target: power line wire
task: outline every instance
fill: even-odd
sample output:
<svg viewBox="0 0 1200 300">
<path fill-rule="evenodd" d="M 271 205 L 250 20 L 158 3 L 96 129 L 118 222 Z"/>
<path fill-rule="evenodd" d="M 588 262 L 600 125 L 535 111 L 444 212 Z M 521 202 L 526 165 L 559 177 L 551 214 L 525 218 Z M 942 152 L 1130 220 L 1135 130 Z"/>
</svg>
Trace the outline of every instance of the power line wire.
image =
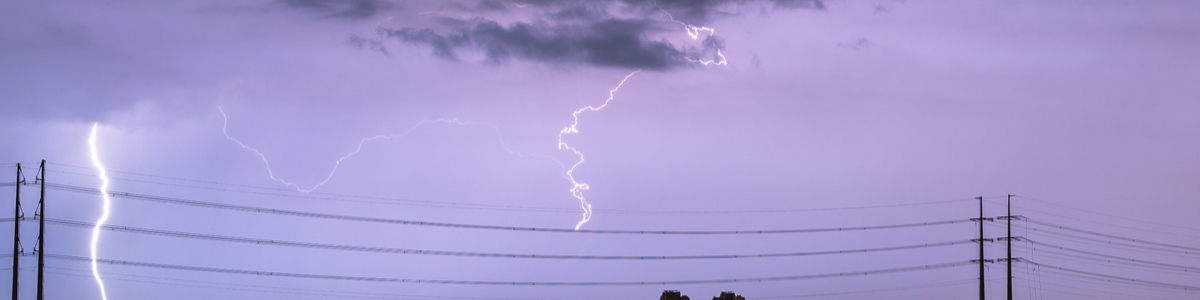
<svg viewBox="0 0 1200 300">
<path fill-rule="evenodd" d="M 174 186 L 249 194 L 264 195 L 304 199 L 380 204 L 461 209 L 563 213 L 577 214 L 579 209 L 552 207 L 503 205 L 421 200 L 402 198 L 356 195 L 336 193 L 312 192 L 299 195 L 293 190 L 262 187 L 169 177 L 173 179 L 262 190 L 268 190 L 276 192 L 264 192 L 159 182 L 110 176 L 110 179 Z M 767 209 L 737 210 L 644 210 L 622 209 L 594 209 L 593 212 L 601 214 L 757 214 L 812 212 L 873 209 L 931 205 L 972 201 L 976 198 L 955 199 L 925 201 L 906 203 L 837 207 L 809 208 Z M 54 173 L 93 176 L 92 174 L 64 171 L 49 171 Z"/>
<path fill-rule="evenodd" d="M 753 299 L 778 299 L 797 298 L 820 297 L 858 294 L 875 293 L 906 290 L 921 289 L 934 287 L 953 286 L 976 282 L 978 279 L 964 279 L 962 280 L 916 285 L 911 285 L 885 288 L 858 290 L 839 292 L 795 295 L 773 296 L 757 296 Z"/>
<path fill-rule="evenodd" d="M 435 201 L 400 198 L 340 194 L 313 192 L 297 194 L 294 190 L 263 188 L 259 189 L 273 190 L 278 192 L 269 192 L 255 191 L 166 183 L 109 176 L 110 179 L 170 186 L 184 187 L 247 194 L 274 196 L 301 199 L 377 204 L 462 209 L 509 211 L 543 212 L 558 213 L 569 213 L 574 214 L 578 213 L 578 209 L 573 209 L 550 207 L 503 205 L 468 203 Z M 63 171 L 50 171 L 54 173 L 85 175 L 93 176 L 95 175 Z M 232 185 L 240 187 L 250 187 L 242 185 Z"/>
<path fill-rule="evenodd" d="M 1049 201 L 1018 195 L 1013 195 L 1013 197 L 1022 199 L 1029 200 L 1043 204 L 1064 208 L 1090 213 L 1107 217 L 1120 219 L 1162 226 L 1195 231 L 1200 231 L 1200 228 L 1195 228 L 1176 225 L 1156 222 L 1132 218 L 1124 216 L 1106 213 L 1060 204 L 1054 203 Z"/>
<path fill-rule="evenodd" d="M 1033 228 L 1034 233 L 1052 235 L 1061 238 L 1069 239 L 1074 242 L 1104 247 L 1123 247 L 1122 250 L 1129 251 L 1134 251 L 1142 253 L 1148 253 L 1193 258 L 1200 254 L 1200 252 L 1174 249 L 1167 249 L 1159 247 L 1141 244 L 1128 243 L 1072 234 L 1037 228 Z"/>
<path fill-rule="evenodd" d="M 1200 251 L 1200 248 L 1166 243 L 1156 242 L 1132 238 L 1123 236 L 1115 235 L 1077 228 L 1041 221 L 1035 219 L 1031 219 L 1027 222 L 1063 230 L 1109 238 L 1114 239 L 1145 244 L 1171 248 L 1181 249 L 1193 251 Z"/>
<path fill-rule="evenodd" d="M 1143 295 L 1133 295 L 1120 293 L 1116 293 L 1109 291 L 1105 291 L 1103 295 L 1083 293 L 1053 289 L 1054 288 L 1038 288 L 1040 289 L 1064 294 L 1090 297 L 1087 299 L 1104 299 L 1123 300 L 1132 299 L 1155 300 L 1170 300 L 1170 299 L 1150 297 Z M 1095 291 L 1073 286 L 1052 283 L 1048 285 L 1068 288 L 1072 288 L 1084 291 Z M 1118 298 L 1110 297 L 1110 295 L 1124 296 L 1124 298 Z M 1020 283 L 1016 283 L 1019 285 L 1024 285 Z"/>
<path fill-rule="evenodd" d="M 544 286 L 626 286 L 683 284 L 703 284 L 790 281 L 797 280 L 872 275 L 941 269 L 975 264 L 969 261 L 964 261 L 884 269 L 817 274 L 762 277 L 665 281 L 502 281 L 423 279 L 376 277 L 297 273 L 248 270 L 180 265 L 96 258 L 95 261 L 108 264 L 153 268 L 232 274 L 332 280 L 431 284 L 472 285 Z M 45 258 L 86 262 L 92 262 L 92 258 L 76 256 L 45 253 Z"/>
<path fill-rule="evenodd" d="M 1038 234 L 1043 234 L 1052 235 L 1061 238 L 1071 239 L 1074 242 L 1105 247 L 1111 247 L 1113 246 L 1124 247 L 1123 250 L 1166 255 L 1181 257 L 1194 257 L 1200 254 L 1200 252 L 1176 249 L 1168 249 L 1150 245 L 1129 243 L 1073 234 L 1062 232 L 1054 231 L 1054 229 L 1049 227 L 1030 227 L 1026 226 L 1027 231 L 1030 230 Z M 995 224 L 987 224 L 991 227 L 1002 228 L 1003 225 Z"/>
<path fill-rule="evenodd" d="M 171 231 L 106 224 L 99 226 L 106 230 L 143 234 L 195 239 L 242 243 L 261 245 L 294 247 L 333 250 L 415 255 L 454 256 L 492 258 L 562 259 L 595 260 L 678 260 L 767 258 L 879 252 L 950 246 L 964 244 L 974 244 L 971 240 L 952 241 L 884 247 L 799 252 L 743 254 L 685 255 L 619 255 L 615 256 L 597 255 L 518 254 L 514 253 L 476 252 L 379 247 L 353 245 L 316 243 L 262 239 Z M 48 224 L 62 225 L 83 228 L 94 228 L 94 223 L 46 218 Z"/>
<path fill-rule="evenodd" d="M 1057 273 L 1054 271 L 1048 271 L 1045 277 L 1085 284 L 1099 284 L 1105 287 L 1114 288 L 1113 284 L 1120 284 L 1122 289 L 1135 289 L 1147 291 L 1174 293 L 1193 293 L 1191 291 L 1168 289 L 1164 289 L 1160 287 L 1152 285 L 1142 285 L 1137 283 L 1090 277 L 1082 276 L 1075 274 L 1069 274 L 1065 272 Z M 1015 266 L 1028 269 L 1032 269 L 1036 266 L 1025 264 L 1013 265 Z M 1039 282 L 1038 284 L 1043 284 L 1054 285 L 1054 283 Z"/>
<path fill-rule="evenodd" d="M 827 228 L 778 229 L 748 230 L 724 230 L 702 231 L 674 230 L 611 230 L 527 227 L 471 224 L 421 221 L 360 216 L 309 212 L 217 203 L 113 191 L 109 190 L 109 195 L 113 197 L 181 205 L 237 211 L 314 218 L 401 225 L 423 226 L 466 229 L 565 233 L 675 235 L 724 235 L 747 234 L 784 234 L 853 231 L 923 227 L 950 224 L 972 222 L 968 219 L 896 224 Z M 70 185 L 46 183 L 45 188 L 89 194 L 100 194 L 98 189 Z"/>
<path fill-rule="evenodd" d="M 145 276 L 112 272 L 98 272 L 104 274 L 106 279 L 120 280 L 143 283 L 183 286 L 243 291 L 251 291 L 267 293 L 302 295 L 329 296 L 343 298 L 376 299 L 463 299 L 486 300 L 546 300 L 542 299 L 516 298 L 470 297 L 441 296 L 402 294 L 375 293 L 351 291 L 314 289 L 243 284 L 172 278 L 157 276 Z M 69 268 L 53 267 L 46 266 L 45 269 L 52 269 L 47 273 L 92 278 L 91 270 L 85 270 Z"/>
<path fill-rule="evenodd" d="M 1067 215 L 1054 213 L 1030 208 L 1018 205 L 1012 205 L 1013 208 L 1024 211 L 1029 211 L 1065 219 L 1080 221 L 1095 224 L 1112 227 L 1138 231 L 1183 237 L 1186 237 L 1196 239 L 1200 239 L 1200 235 L 1157 230 L 1135 227 L 1085 219 Z M 997 205 L 1005 205 L 1004 203 L 984 200 Z"/>
<path fill-rule="evenodd" d="M 1200 267 L 1164 263 L 1160 262 L 1150 261 L 1120 256 L 1106 254 L 1090 251 L 1067 247 L 1042 242 L 1038 242 L 1027 238 L 1022 238 L 1030 243 L 1037 244 L 1054 249 L 1090 255 L 1093 256 L 1119 260 L 1124 262 L 1128 262 L 1165 267 L 1175 268 L 1187 272 L 1200 272 Z"/>
<path fill-rule="evenodd" d="M 1020 260 L 1034 265 L 1043 268 L 1090 276 L 1134 283 L 1144 284 L 1151 286 L 1157 286 L 1165 288 L 1176 289 L 1190 291 L 1200 291 L 1200 286 L 1194 286 L 1170 283 L 1137 279 L 1125 277 L 1110 275 L 1099 273 L 1079 270 L 1043 264 L 1025 259 Z"/>
</svg>

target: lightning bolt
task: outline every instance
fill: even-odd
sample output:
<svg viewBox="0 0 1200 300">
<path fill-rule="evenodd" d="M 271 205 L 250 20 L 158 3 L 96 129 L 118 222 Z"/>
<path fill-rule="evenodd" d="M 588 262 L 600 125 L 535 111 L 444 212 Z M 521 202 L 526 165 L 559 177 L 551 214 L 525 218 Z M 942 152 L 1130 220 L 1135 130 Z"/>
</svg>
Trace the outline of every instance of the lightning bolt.
<svg viewBox="0 0 1200 300">
<path fill-rule="evenodd" d="M 306 189 L 298 184 L 276 176 L 266 155 L 257 149 L 249 146 L 228 134 L 228 117 L 221 106 L 217 107 L 223 118 L 223 124 L 222 131 L 227 139 L 238 144 L 242 148 L 251 152 L 258 156 L 263 163 L 271 179 L 284 185 L 291 186 L 298 192 L 305 193 L 314 191 L 330 181 L 336 173 L 342 162 L 353 157 L 361 152 L 367 143 L 376 141 L 403 137 L 424 126 L 432 124 L 449 124 L 463 126 L 487 126 L 495 132 L 501 148 L 509 154 L 523 158 L 530 157 L 544 158 L 559 164 L 565 173 L 566 168 L 564 164 L 551 156 L 538 154 L 527 154 L 515 151 L 508 147 L 503 138 L 498 127 L 488 123 L 462 121 L 457 118 L 443 118 L 422 120 L 401 133 L 371 136 L 360 139 L 355 150 L 346 154 L 334 161 L 332 168 L 323 180 Z"/>
<path fill-rule="evenodd" d="M 683 26 L 687 35 L 694 40 L 699 40 L 701 32 L 706 31 L 708 32 L 708 36 L 710 37 L 715 35 L 715 28 L 704 26 L 696 26 L 674 19 L 673 15 L 660 7 L 659 10 L 670 19 L 670 21 L 674 22 Z M 729 62 L 718 47 L 716 55 L 719 57 L 719 60 L 691 59 L 693 58 L 684 57 L 684 59 L 694 63 L 699 63 L 706 66 L 711 65 L 727 65 Z"/>
<path fill-rule="evenodd" d="M 102 195 L 103 202 L 103 213 L 93 229 L 90 245 L 91 263 L 93 276 L 97 282 L 103 300 L 107 300 L 104 283 L 99 274 L 97 263 L 97 247 L 99 239 L 100 229 L 109 217 L 111 200 L 108 191 L 109 179 L 105 168 L 100 161 L 97 149 L 96 142 L 98 127 L 98 123 L 94 123 L 88 141 L 91 160 L 94 166 L 98 171 L 101 184 L 100 191 Z"/>
<path fill-rule="evenodd" d="M 597 111 L 602 109 L 608 105 L 614 98 L 614 93 L 618 91 L 628 79 L 639 72 L 641 70 L 635 70 L 623 78 L 618 85 L 609 91 L 609 97 L 599 106 L 587 106 L 576 110 L 572 113 L 573 123 L 561 130 L 558 136 L 558 148 L 570 150 L 578 157 L 578 161 L 571 166 L 566 172 L 566 175 L 573 185 L 570 191 L 575 198 L 579 200 L 581 207 L 584 211 L 581 219 L 574 228 L 579 231 L 579 228 L 590 220 L 592 213 L 591 204 L 587 202 L 582 192 L 591 188 L 588 184 L 577 181 L 573 175 L 575 168 L 582 164 L 585 160 L 583 153 L 563 141 L 563 135 L 579 133 L 577 127 L 579 123 L 579 115 L 585 111 Z"/>
</svg>

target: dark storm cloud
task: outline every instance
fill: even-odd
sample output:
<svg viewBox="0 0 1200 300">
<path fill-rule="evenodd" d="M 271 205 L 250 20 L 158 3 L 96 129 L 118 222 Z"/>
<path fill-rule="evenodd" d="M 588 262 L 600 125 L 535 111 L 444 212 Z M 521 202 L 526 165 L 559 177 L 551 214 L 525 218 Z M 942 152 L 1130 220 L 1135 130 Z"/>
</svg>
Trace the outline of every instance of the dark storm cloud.
<svg viewBox="0 0 1200 300">
<path fill-rule="evenodd" d="M 673 30 L 679 30 L 679 26 L 664 18 L 664 12 L 671 14 L 674 19 L 691 24 L 703 24 L 718 16 L 735 14 L 721 10 L 751 3 L 755 3 L 783 9 L 824 9 L 824 4 L 819 0 L 671 0 L 661 1 L 627 0 L 606 1 L 529 1 L 522 4 L 535 9 L 536 20 L 531 22 L 518 22 L 507 25 L 481 18 L 468 21 L 452 19 L 442 19 L 440 24 L 450 29 L 438 30 L 430 28 L 380 28 L 380 35 L 385 38 L 394 38 L 406 43 L 431 46 L 434 56 L 450 60 L 459 60 L 459 51 L 470 50 L 482 52 L 488 62 L 499 63 L 515 59 L 539 62 L 559 66 L 584 65 L 655 70 L 665 70 L 694 65 L 693 61 L 701 59 L 715 59 L 717 50 L 723 48 L 723 40 L 710 36 L 696 46 L 677 46 L 665 40 L 654 40 L 649 36 Z M 477 3 L 475 11 L 490 7 L 496 10 L 507 9 L 502 3 L 489 0 Z M 469 6 L 458 4 L 463 9 Z"/>
<path fill-rule="evenodd" d="M 644 34 L 651 25 L 643 21 L 611 19 L 585 25 L 552 25 L 545 23 L 518 23 L 507 27 L 493 21 L 480 20 L 471 26 L 446 34 L 440 34 L 428 29 L 401 28 L 396 30 L 382 29 L 385 35 L 408 43 L 425 44 L 432 47 L 434 55 L 447 59 L 458 59 L 457 50 L 463 48 L 481 49 L 489 62 L 502 62 L 514 59 L 536 61 L 554 65 L 569 65 L 579 63 L 604 67 L 636 68 L 654 70 L 663 70 L 681 66 L 688 62 L 684 59 L 685 52 L 664 41 L 654 41 L 644 38 Z"/>
<path fill-rule="evenodd" d="M 381 11 L 392 9 L 396 7 L 390 2 L 381 0 L 280 0 L 279 3 L 286 7 L 304 10 L 325 17 L 353 19 L 363 19 L 373 17 Z"/>
<path fill-rule="evenodd" d="M 467 8 L 467 10 L 480 11 L 503 11 L 508 10 L 504 3 L 494 0 L 483 0 L 478 3 L 478 5 L 473 8 Z"/>
<path fill-rule="evenodd" d="M 750 4 L 769 4 L 772 8 L 783 9 L 810 9 L 825 10 L 824 0 L 623 0 L 626 4 L 649 13 L 656 13 L 665 11 L 671 14 L 678 20 L 691 23 L 707 23 L 719 16 L 736 14 L 721 9 Z"/>
</svg>

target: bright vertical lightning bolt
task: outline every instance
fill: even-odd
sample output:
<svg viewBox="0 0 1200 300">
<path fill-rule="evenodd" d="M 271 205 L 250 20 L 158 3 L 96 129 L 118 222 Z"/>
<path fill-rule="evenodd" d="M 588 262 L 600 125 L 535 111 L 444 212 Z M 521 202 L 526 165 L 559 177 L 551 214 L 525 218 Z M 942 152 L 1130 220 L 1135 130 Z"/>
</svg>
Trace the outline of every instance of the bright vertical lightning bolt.
<svg viewBox="0 0 1200 300">
<path fill-rule="evenodd" d="M 607 106 L 614 98 L 614 93 L 618 91 L 629 78 L 641 70 L 635 70 L 623 78 L 618 85 L 609 91 L 609 97 L 600 106 L 587 106 L 576 110 L 572 113 L 573 123 L 569 126 L 561 130 L 558 136 L 558 149 L 568 149 L 578 156 L 578 161 L 571 166 L 566 172 L 566 175 L 573 185 L 570 191 L 575 198 L 578 199 L 584 212 L 582 218 L 575 227 L 576 230 L 589 221 L 592 214 L 591 204 L 586 201 L 583 191 L 590 189 L 588 184 L 577 181 L 572 174 L 575 168 L 582 164 L 585 160 L 583 153 L 563 141 L 563 136 L 569 134 L 578 133 L 579 115 L 585 111 L 597 111 Z"/>
<path fill-rule="evenodd" d="M 276 176 L 266 155 L 256 149 L 229 135 L 227 131 L 228 125 L 228 117 L 222 107 L 217 107 L 223 118 L 222 132 L 227 139 L 238 144 L 242 148 L 251 152 L 258 156 L 266 168 L 269 178 L 284 185 L 291 186 L 299 192 L 305 193 L 312 192 L 330 181 L 338 170 L 342 162 L 360 153 L 367 143 L 376 141 L 403 137 L 424 126 L 431 124 L 449 124 L 463 126 L 487 126 L 495 132 L 501 148 L 508 153 L 520 157 L 536 157 L 548 159 L 558 164 L 565 170 L 565 166 L 559 161 L 550 156 L 537 154 L 526 154 L 515 151 L 508 147 L 496 126 L 487 123 L 462 121 L 457 118 L 447 119 L 443 118 L 422 120 L 404 131 L 397 134 L 377 135 L 360 139 L 355 150 L 344 155 L 333 162 L 333 166 L 325 178 L 310 187 L 305 188 L 295 183 Z"/>
<path fill-rule="evenodd" d="M 111 200 L 108 193 L 109 180 L 106 170 L 100 161 L 97 149 L 96 142 L 98 127 L 98 123 L 94 123 L 88 141 L 91 161 L 98 172 L 101 183 L 100 191 L 103 201 L 102 215 L 93 229 L 90 247 L 92 273 L 99 286 L 101 296 L 103 300 L 107 300 L 107 298 L 104 284 L 98 272 L 98 268 L 96 259 L 100 230 L 109 216 Z"/>
</svg>

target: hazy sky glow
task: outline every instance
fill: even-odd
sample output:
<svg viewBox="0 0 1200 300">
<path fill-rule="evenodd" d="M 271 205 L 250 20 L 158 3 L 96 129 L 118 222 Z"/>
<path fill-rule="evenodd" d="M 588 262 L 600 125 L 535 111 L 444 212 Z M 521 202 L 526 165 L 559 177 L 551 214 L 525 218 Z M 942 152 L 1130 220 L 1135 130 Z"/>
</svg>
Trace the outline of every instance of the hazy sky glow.
<svg viewBox="0 0 1200 300">
<path fill-rule="evenodd" d="M 0 5 L 0 117 L 3 173 L 20 161 L 28 177 L 42 158 L 48 160 L 47 298 L 102 299 L 93 271 L 104 279 L 107 299 L 654 299 L 667 288 L 704 300 L 730 289 L 751 299 L 968 299 L 977 296 L 977 236 L 978 195 L 985 197 L 988 217 L 1003 216 L 1005 195 L 1014 193 L 1015 235 L 1016 299 L 1197 299 L 1200 244 L 1200 64 L 1200 1 L 661 0 L 548 1 L 221 0 L 213 1 L 6 2 Z M 33 253 L 36 187 L 22 189 L 24 253 Z M 36 257 L 21 257 L 21 295 L 33 296 Z M 1004 297 L 1004 264 L 988 264 L 989 297 Z M 852 228 L 927 222 L 936 224 L 882 229 L 800 232 L 791 229 Z M 1152 284 L 1122 284 L 1068 270 L 1156 282 Z M 989 222 L 986 237 L 1004 236 L 1004 222 Z M 97 227 L 107 208 L 101 185 L 114 193 L 105 225 Z M 1004 257 L 1003 243 L 988 246 L 988 259 Z M 824 274 L 900 269 L 882 274 L 830 276 Z M 237 270 L 301 274 L 291 277 L 244 274 Z M 494 283 L 568 283 L 542 287 Z M 203 267 L 206 271 L 165 268 L 161 265 Z M 92 251 L 92 228 L 102 228 Z M 102 182 L 97 162 L 109 169 Z"/>
</svg>

